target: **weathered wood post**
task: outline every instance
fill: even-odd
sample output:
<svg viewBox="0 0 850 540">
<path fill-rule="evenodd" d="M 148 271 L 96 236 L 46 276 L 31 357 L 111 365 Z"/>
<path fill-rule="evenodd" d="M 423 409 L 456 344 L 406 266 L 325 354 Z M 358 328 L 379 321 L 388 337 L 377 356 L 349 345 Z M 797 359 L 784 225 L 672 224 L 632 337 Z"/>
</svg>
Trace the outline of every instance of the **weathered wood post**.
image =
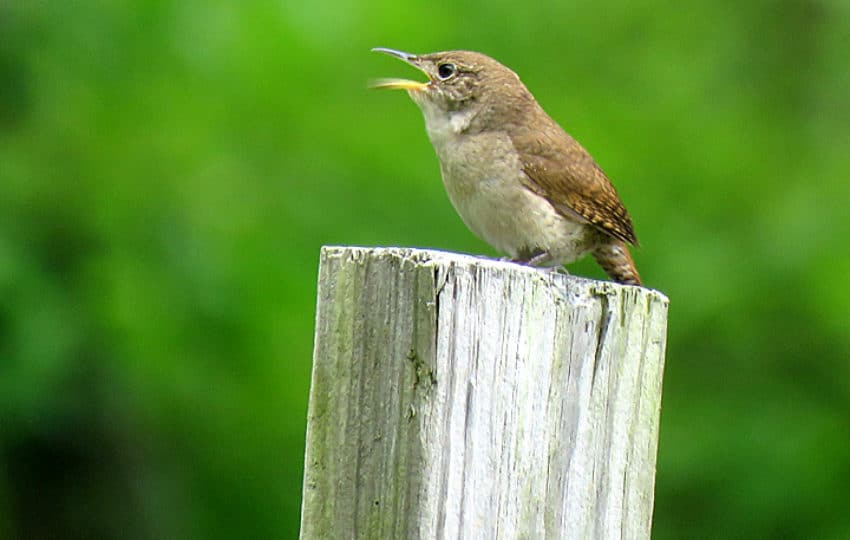
<svg viewBox="0 0 850 540">
<path fill-rule="evenodd" d="M 657 291 L 571 277 L 502 262 L 449 253 L 414 249 L 325 247 L 321 256 L 313 373 L 309 405 L 301 529 L 301 539 L 612 538 L 646 538 L 650 536 L 668 301 Z"/>
</svg>

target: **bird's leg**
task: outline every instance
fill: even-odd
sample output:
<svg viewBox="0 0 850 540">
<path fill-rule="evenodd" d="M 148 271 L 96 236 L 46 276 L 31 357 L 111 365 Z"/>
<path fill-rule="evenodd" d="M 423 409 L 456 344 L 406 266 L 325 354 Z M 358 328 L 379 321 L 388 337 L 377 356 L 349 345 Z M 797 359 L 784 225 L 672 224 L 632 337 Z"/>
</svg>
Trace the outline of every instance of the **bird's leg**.
<svg viewBox="0 0 850 540">
<path fill-rule="evenodd" d="M 552 259 L 549 253 L 544 250 L 542 250 L 535 253 L 526 261 L 523 263 L 533 267 L 546 266 Z"/>
<path fill-rule="evenodd" d="M 540 249 L 534 252 L 521 253 L 517 258 L 507 259 L 512 262 L 533 267 L 538 267 L 545 266 L 552 261 L 551 255 L 545 250 Z M 558 268 L 556 266 L 551 268 Z"/>
<path fill-rule="evenodd" d="M 541 249 L 541 250 L 531 253 L 526 257 L 522 255 L 516 258 L 504 258 L 501 260 L 509 260 L 516 263 L 534 267 L 543 267 L 542 269 L 551 273 L 562 273 L 568 275 L 570 274 L 563 265 L 546 266 L 553 260 L 549 252 Z"/>
</svg>

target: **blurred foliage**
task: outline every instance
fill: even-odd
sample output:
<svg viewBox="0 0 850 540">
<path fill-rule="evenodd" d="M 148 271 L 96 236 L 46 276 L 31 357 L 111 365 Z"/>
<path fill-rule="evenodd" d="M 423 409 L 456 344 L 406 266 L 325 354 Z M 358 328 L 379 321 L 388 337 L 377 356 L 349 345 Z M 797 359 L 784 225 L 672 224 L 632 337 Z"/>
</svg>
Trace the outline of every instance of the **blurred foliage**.
<svg viewBox="0 0 850 540">
<path fill-rule="evenodd" d="M 615 182 L 635 221 L 642 245 L 635 255 L 646 282 L 672 298 L 654 529 L 655 538 L 850 538 L 850 326 L 848 322 L 850 205 L 850 4 L 843 0 L 605 2 L 356 1 L 0 1 L 0 530 L 1 538 L 292 538 L 297 534 L 318 253 L 321 244 L 406 245 L 495 254 L 464 228 L 445 196 L 420 114 L 402 93 L 369 92 L 370 77 L 416 75 L 408 66 L 368 51 L 382 45 L 418 52 L 462 48 L 484 51 L 517 70 L 545 108 L 590 150 Z M 591 260 L 573 266 L 573 273 L 602 277 Z"/>
</svg>

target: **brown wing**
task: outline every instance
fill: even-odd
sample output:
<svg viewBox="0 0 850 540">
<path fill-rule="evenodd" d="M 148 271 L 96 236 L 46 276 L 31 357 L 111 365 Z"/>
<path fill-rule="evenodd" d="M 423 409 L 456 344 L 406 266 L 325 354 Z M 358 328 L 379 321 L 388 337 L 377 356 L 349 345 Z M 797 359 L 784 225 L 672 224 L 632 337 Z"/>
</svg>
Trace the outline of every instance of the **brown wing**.
<svg viewBox="0 0 850 540">
<path fill-rule="evenodd" d="M 559 213 L 582 219 L 608 235 L 634 245 L 638 245 L 631 218 L 622 203 L 616 190 L 602 170 L 584 148 L 552 121 L 550 125 L 533 133 L 523 132 L 512 134 L 512 141 L 523 157 L 523 167 L 526 177 L 526 187 L 547 198 Z"/>
</svg>

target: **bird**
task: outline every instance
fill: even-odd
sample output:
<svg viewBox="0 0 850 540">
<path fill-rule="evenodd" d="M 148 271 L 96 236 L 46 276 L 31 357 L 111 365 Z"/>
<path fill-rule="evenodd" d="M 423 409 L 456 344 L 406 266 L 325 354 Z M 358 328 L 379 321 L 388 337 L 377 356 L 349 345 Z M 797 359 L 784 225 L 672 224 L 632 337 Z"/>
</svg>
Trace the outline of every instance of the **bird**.
<svg viewBox="0 0 850 540">
<path fill-rule="evenodd" d="M 372 50 L 391 55 L 417 68 L 427 76 L 427 82 L 393 78 L 374 81 L 373 88 L 404 89 L 423 112 L 428 136 L 439 159 L 442 179 L 450 201 L 465 224 L 473 233 L 515 262 L 536 267 L 558 268 L 591 254 L 612 280 L 627 285 L 643 285 L 628 245 L 639 246 L 632 220 L 611 181 L 587 150 L 546 113 L 516 73 L 493 58 L 478 52 L 459 50 L 420 54 L 379 47 Z"/>
</svg>

